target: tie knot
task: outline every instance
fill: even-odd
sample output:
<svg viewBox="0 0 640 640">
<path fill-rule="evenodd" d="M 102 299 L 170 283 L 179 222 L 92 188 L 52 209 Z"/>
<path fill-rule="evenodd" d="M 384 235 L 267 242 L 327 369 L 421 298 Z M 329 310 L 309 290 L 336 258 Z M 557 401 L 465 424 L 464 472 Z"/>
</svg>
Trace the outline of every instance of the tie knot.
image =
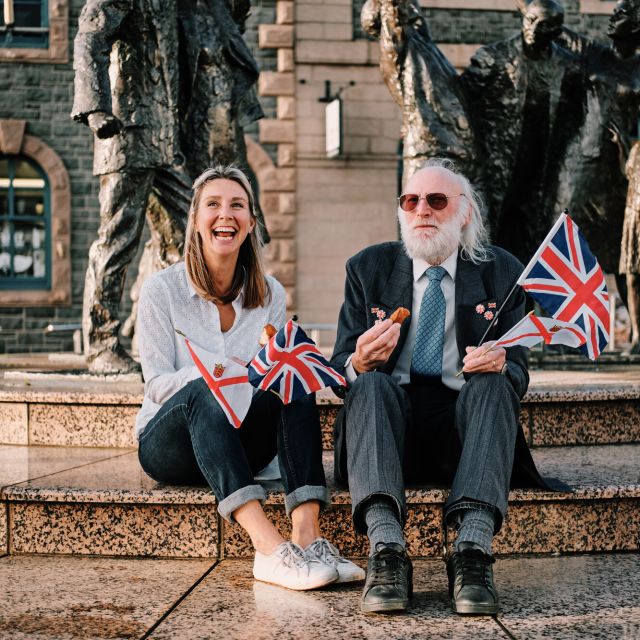
<svg viewBox="0 0 640 640">
<path fill-rule="evenodd" d="M 431 281 L 440 282 L 443 278 L 447 272 L 443 267 L 439 266 L 432 266 L 427 269 L 426 272 L 427 277 L 431 283 Z"/>
</svg>

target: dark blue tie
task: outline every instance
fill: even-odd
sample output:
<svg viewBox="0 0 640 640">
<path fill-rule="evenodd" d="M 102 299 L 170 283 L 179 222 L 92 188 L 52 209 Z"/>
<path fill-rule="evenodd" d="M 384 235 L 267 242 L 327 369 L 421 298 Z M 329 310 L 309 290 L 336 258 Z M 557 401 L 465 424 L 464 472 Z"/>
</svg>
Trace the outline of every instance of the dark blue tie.
<svg viewBox="0 0 640 640">
<path fill-rule="evenodd" d="M 441 380 L 446 304 L 440 283 L 447 271 L 438 265 L 427 269 L 426 273 L 429 283 L 423 295 L 419 313 L 418 324 L 411 364 L 411 382 L 432 382 Z"/>
</svg>

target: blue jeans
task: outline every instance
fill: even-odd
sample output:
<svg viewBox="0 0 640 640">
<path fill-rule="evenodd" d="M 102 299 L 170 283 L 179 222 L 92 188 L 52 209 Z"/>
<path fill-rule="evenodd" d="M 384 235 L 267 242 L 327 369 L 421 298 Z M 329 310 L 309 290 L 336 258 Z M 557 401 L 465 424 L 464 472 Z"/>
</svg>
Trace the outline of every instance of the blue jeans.
<svg viewBox="0 0 640 640">
<path fill-rule="evenodd" d="M 254 481 L 254 475 L 268 464 L 277 452 L 285 495 L 285 505 L 287 514 L 304 502 L 317 499 L 324 507 L 330 502 L 322 464 L 322 447 L 319 417 L 313 394 L 284 406 L 279 397 L 270 392 L 256 392 L 240 430 L 231 425 L 202 378 L 190 382 L 172 396 L 146 426 L 140 436 L 138 453 L 141 466 L 148 475 L 160 482 L 172 484 L 208 484 L 218 499 L 218 512 L 230 522 L 234 511 L 251 500 L 265 500 L 265 489 Z"/>
</svg>

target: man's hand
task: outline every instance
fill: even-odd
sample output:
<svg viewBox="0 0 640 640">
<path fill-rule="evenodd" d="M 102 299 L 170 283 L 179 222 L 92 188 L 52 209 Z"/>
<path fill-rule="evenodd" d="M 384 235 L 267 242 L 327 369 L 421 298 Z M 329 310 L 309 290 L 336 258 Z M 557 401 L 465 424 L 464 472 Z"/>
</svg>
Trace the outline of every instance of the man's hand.
<svg viewBox="0 0 640 640">
<path fill-rule="evenodd" d="M 110 138 L 118 134 L 122 129 L 122 124 L 119 119 L 112 115 L 104 112 L 94 112 L 89 115 L 87 119 L 89 128 L 91 129 L 98 138 L 103 139 Z"/>
<path fill-rule="evenodd" d="M 358 339 L 356 345 L 356 350 L 350 361 L 357 373 L 361 373 L 374 370 L 383 364 L 387 361 L 398 342 L 400 334 L 400 324 L 395 323 L 389 318 L 375 325 L 361 335 Z"/>
<path fill-rule="evenodd" d="M 463 360 L 463 372 L 470 373 L 492 372 L 496 373 L 500 373 L 506 361 L 506 350 L 501 347 L 494 349 L 491 348 L 494 341 L 483 343 L 480 347 L 467 346 L 466 349 L 467 354 Z"/>
</svg>

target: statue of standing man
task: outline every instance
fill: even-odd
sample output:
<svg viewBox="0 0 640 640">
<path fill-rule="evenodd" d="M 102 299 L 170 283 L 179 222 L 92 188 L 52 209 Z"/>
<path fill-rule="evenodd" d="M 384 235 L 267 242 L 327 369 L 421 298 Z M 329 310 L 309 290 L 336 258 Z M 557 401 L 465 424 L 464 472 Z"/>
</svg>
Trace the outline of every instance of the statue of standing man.
<svg viewBox="0 0 640 640">
<path fill-rule="evenodd" d="M 250 3 L 246 0 L 88 0 L 82 11 L 74 47 L 75 93 L 72 118 L 89 126 L 95 135 L 94 174 L 100 176 L 100 226 L 97 240 L 91 245 L 85 282 L 83 316 L 83 337 L 89 371 L 96 373 L 121 373 L 140 369 L 119 342 L 120 321 L 118 314 L 127 269 L 137 250 L 146 213 L 156 235 L 181 247 L 189 207 L 190 173 L 198 174 L 214 161 L 247 163 L 241 126 L 263 115 L 251 84 L 257 79 L 257 69 L 239 33 L 239 25 L 244 23 Z"/>
<path fill-rule="evenodd" d="M 432 39 L 418 0 L 367 0 L 362 10 L 361 19 L 363 28 L 369 35 L 378 39 L 380 44 L 380 66 L 383 77 L 392 96 L 403 111 L 402 133 L 403 139 L 403 178 L 404 182 L 431 157 L 445 157 L 455 161 L 460 171 L 474 180 L 477 176 L 478 150 L 468 117 L 468 110 L 457 72 Z"/>
</svg>

